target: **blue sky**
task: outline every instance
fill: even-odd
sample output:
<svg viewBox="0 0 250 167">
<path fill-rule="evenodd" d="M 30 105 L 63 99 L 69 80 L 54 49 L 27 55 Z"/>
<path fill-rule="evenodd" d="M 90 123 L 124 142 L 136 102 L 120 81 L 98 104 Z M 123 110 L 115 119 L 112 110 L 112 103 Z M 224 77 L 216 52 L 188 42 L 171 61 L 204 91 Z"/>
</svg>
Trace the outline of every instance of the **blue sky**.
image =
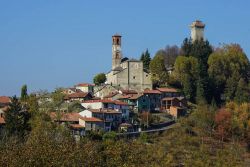
<svg viewBox="0 0 250 167">
<path fill-rule="evenodd" d="M 205 35 L 212 45 L 217 46 L 223 43 L 239 43 L 247 54 L 250 55 L 250 47 L 249 43 L 250 37 L 250 1 L 242 0 L 212 0 L 208 1 L 194 0 L 136 0 L 128 0 L 124 1 L 112 0 L 101 1 L 93 0 L 89 1 L 85 0 L 76 0 L 72 1 L 66 0 L 0 0 L 0 60 L 1 64 L 0 91 L 0 95 L 7 95 L 11 96 L 15 94 L 20 95 L 20 89 L 23 84 L 27 84 L 29 92 L 46 89 L 50 91 L 57 87 L 67 87 L 80 82 L 91 82 L 94 75 L 100 72 L 108 72 L 111 66 L 111 36 L 116 33 L 122 34 L 122 48 L 124 56 L 128 57 L 139 58 L 140 54 L 148 48 L 151 54 L 154 55 L 156 51 L 168 45 L 176 45 L 180 46 L 184 38 L 190 36 L 189 24 L 196 19 L 202 20 L 206 25 Z"/>
</svg>

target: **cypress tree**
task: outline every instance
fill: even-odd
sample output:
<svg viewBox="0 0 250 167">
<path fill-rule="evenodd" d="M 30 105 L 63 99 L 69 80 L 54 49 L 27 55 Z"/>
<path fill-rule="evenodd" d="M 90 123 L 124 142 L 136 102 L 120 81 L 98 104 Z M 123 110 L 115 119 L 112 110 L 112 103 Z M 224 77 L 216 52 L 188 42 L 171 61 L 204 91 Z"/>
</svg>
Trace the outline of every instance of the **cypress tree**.
<svg viewBox="0 0 250 167">
<path fill-rule="evenodd" d="M 6 112 L 5 117 L 6 126 L 5 127 L 8 135 L 16 135 L 20 137 L 24 137 L 25 134 L 29 131 L 30 131 L 30 123 L 29 125 L 30 114 L 24 109 L 23 109 L 21 104 L 18 100 L 16 96 L 12 97 L 12 98 L 10 106 Z"/>
<path fill-rule="evenodd" d="M 21 89 L 21 101 L 23 101 L 27 100 L 28 96 L 27 91 L 27 85 L 23 85 Z"/>
</svg>

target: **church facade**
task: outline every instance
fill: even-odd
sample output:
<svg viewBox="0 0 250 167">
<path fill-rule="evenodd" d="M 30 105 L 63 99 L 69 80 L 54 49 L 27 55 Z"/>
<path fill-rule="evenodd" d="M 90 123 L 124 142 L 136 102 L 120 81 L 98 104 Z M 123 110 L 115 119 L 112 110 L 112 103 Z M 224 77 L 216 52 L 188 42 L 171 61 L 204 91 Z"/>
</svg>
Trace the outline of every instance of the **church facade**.
<svg viewBox="0 0 250 167">
<path fill-rule="evenodd" d="M 151 89 L 152 88 L 152 84 L 151 77 L 150 73 L 145 70 L 143 66 L 143 62 L 135 59 L 131 59 L 123 60 L 122 57 L 123 59 L 121 48 L 121 36 L 117 34 L 116 34 L 112 36 L 112 69 L 106 75 L 107 79 L 106 83 L 114 86 L 118 86 L 126 90 L 133 90 L 142 91 L 147 88 Z"/>
</svg>

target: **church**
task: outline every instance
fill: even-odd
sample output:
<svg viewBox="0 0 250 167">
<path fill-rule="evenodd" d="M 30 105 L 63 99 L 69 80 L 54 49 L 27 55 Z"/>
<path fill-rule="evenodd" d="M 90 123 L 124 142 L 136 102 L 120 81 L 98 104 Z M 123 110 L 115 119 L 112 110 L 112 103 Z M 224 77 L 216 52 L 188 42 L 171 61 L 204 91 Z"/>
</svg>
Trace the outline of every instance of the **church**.
<svg viewBox="0 0 250 167">
<path fill-rule="evenodd" d="M 112 36 L 112 68 L 106 75 L 107 79 L 106 83 L 111 85 L 114 86 L 118 86 L 126 90 L 131 90 L 142 91 L 148 88 L 152 90 L 152 84 L 151 77 L 150 73 L 145 70 L 143 66 L 143 62 L 135 59 L 123 59 L 121 48 L 121 35 L 117 34 L 116 34 Z"/>
</svg>

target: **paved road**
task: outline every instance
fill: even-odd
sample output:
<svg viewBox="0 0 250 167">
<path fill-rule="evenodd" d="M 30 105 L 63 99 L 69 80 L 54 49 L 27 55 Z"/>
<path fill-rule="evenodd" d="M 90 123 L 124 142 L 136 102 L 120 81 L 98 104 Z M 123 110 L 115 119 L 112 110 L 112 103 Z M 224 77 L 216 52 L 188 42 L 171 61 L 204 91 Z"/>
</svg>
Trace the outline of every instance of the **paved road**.
<svg viewBox="0 0 250 167">
<path fill-rule="evenodd" d="M 136 137 L 140 136 L 141 133 L 151 133 L 162 132 L 172 128 L 175 126 L 175 122 L 174 124 L 168 125 L 168 126 L 156 129 L 147 130 L 138 132 L 133 132 L 121 133 L 117 133 L 117 136 L 120 137 Z"/>
</svg>

